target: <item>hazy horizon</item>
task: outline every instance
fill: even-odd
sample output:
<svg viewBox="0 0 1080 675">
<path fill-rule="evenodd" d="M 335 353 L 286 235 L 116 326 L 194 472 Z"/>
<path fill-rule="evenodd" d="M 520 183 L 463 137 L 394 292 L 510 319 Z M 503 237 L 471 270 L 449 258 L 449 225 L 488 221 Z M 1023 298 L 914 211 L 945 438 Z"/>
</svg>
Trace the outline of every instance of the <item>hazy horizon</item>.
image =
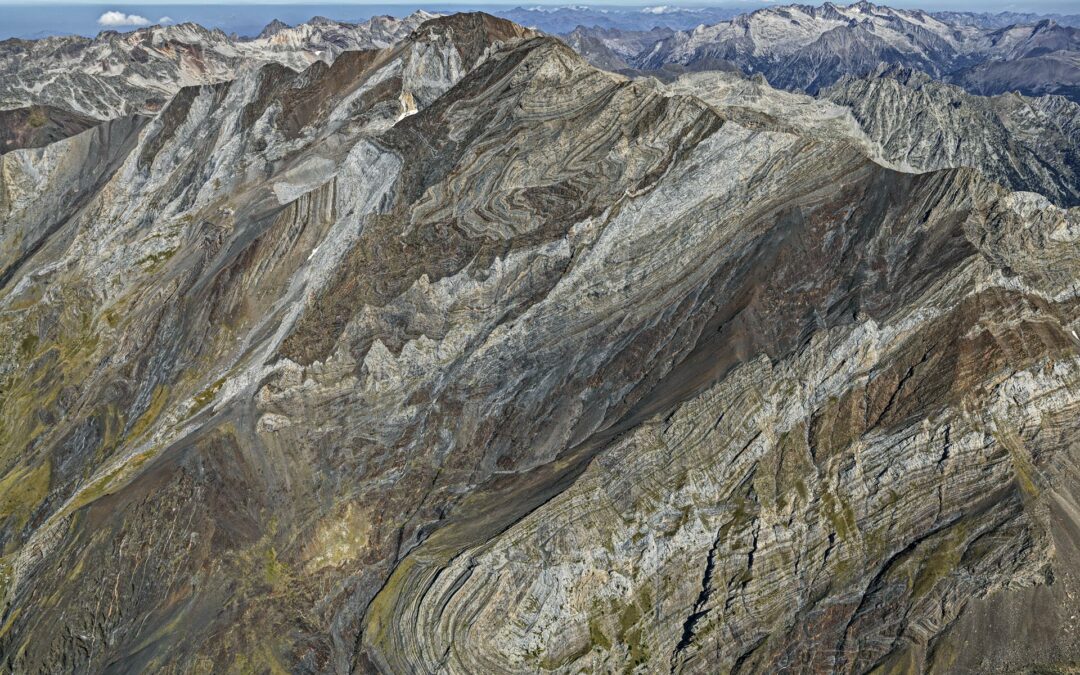
<svg viewBox="0 0 1080 675">
<path fill-rule="evenodd" d="M 5 20 L 0 25 L 0 39 L 15 38 L 34 39 L 48 36 L 77 34 L 91 37 L 105 30 L 130 31 L 149 25 L 194 22 L 207 27 L 247 36 L 256 34 L 274 18 L 294 25 L 320 15 L 343 21 L 362 21 L 377 15 L 403 16 L 420 9 L 441 13 L 476 10 L 505 11 L 517 8 L 587 7 L 612 11 L 631 11 L 660 6 L 699 11 L 704 9 L 729 10 L 735 13 L 791 3 L 759 0 L 735 0 L 717 3 L 691 2 L 608 2 L 570 3 L 547 0 L 509 1 L 496 0 L 477 3 L 432 3 L 397 1 L 370 3 L 312 1 L 290 2 L 245 1 L 220 4 L 205 2 L 115 2 L 105 3 L 74 0 L 49 0 L 23 1 L 0 0 Z M 1010 2 L 976 4 L 966 0 L 939 0 L 932 2 L 898 0 L 882 4 L 901 8 L 935 11 L 1011 12 L 1050 14 L 1076 14 L 1075 3 L 1046 0 L 1029 4 Z"/>
</svg>

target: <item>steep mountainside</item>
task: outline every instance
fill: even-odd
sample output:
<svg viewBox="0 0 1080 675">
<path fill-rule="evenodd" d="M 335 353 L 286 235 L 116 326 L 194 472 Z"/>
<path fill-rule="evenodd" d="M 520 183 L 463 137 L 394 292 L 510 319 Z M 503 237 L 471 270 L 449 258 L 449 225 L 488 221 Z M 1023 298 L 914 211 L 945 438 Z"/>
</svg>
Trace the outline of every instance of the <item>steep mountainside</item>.
<svg viewBox="0 0 1080 675">
<path fill-rule="evenodd" d="M 1013 94 L 986 97 L 971 95 L 957 87 L 935 82 L 924 74 L 909 70 L 890 68 L 862 78 L 846 78 L 821 95 L 838 104 L 850 107 L 863 130 L 881 147 L 884 158 L 924 170 L 955 166 L 970 166 L 1011 189 L 1037 192 L 1064 206 L 1080 204 L 1080 105 L 1057 96 L 1029 97 Z"/>
<path fill-rule="evenodd" d="M 1009 60 L 1033 57 L 1059 51 L 1075 51 L 1080 49 L 1080 29 L 1062 26 L 1051 20 L 1044 20 L 1028 25 L 1014 25 L 989 33 L 985 38 L 989 43 L 986 48 L 993 56 L 995 60 Z"/>
<path fill-rule="evenodd" d="M 182 87 L 231 80 L 242 70 L 273 62 L 301 70 L 318 61 L 331 62 L 341 51 L 385 47 L 397 42 L 434 15 L 418 12 L 401 20 L 380 16 L 361 24 L 349 24 L 320 19 L 291 28 L 279 24 L 254 40 L 242 40 L 193 24 L 156 26 L 127 33 L 105 32 L 92 39 L 72 36 L 29 41 L 13 39 L 0 42 L 0 110 L 43 104 L 102 120 L 137 112 L 155 111 Z"/>
<path fill-rule="evenodd" d="M 101 122 L 89 117 L 44 105 L 35 105 L 27 107 L 9 110 L 0 110 L 0 154 L 19 148 L 41 147 L 79 133 Z"/>
<path fill-rule="evenodd" d="M 1013 61 L 988 61 L 950 76 L 948 80 L 957 84 L 974 93 L 990 95 L 1016 91 L 1032 96 L 1055 94 L 1065 96 L 1080 103 L 1080 51 L 1056 51 L 1018 59 Z"/>
<path fill-rule="evenodd" d="M 990 95 L 1017 91 L 1032 96 L 1059 94 L 1080 102 L 1080 28 L 1062 26 L 1051 20 L 1044 20 L 1032 25 L 1007 27 L 989 34 L 988 59 L 949 75 L 945 79 L 977 94 Z"/>
<path fill-rule="evenodd" d="M 843 106 L 769 89 L 738 107 L 694 94 L 690 77 L 671 87 L 596 70 L 560 41 L 480 13 L 430 19 L 394 47 L 345 53 L 297 72 L 273 63 L 218 84 L 183 88 L 157 114 L 124 116 L 47 146 L 0 155 L 0 665 L 10 672 L 268 672 L 503 673 L 941 670 L 984 671 L 1075 663 L 1079 658 L 1078 456 L 1080 452 L 1080 213 L 1002 188 L 968 167 L 913 174 L 873 160 L 873 145 Z M 780 114 L 807 102 L 819 117 L 796 125 Z"/>
<path fill-rule="evenodd" d="M 895 67 L 882 69 L 865 78 L 846 78 L 817 97 L 773 89 L 759 76 L 748 78 L 735 73 L 705 72 L 684 75 L 667 87 L 670 91 L 699 97 L 745 125 L 763 119 L 773 126 L 822 138 L 849 140 L 881 164 L 909 172 L 968 167 L 1010 189 L 1035 192 L 1064 207 L 1080 203 L 1080 106 L 1060 97 L 1027 98 L 1015 94 L 990 98 L 967 94 L 959 88 L 930 80 L 925 74 Z"/>
</svg>

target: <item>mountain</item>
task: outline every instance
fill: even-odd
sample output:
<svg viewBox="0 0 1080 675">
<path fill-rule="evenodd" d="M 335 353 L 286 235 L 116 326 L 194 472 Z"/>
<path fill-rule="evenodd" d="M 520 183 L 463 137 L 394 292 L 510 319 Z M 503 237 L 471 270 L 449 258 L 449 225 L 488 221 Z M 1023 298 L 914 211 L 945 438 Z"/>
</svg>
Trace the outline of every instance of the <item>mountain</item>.
<svg viewBox="0 0 1080 675">
<path fill-rule="evenodd" d="M 1047 20 L 992 29 L 961 21 L 951 22 L 949 14 L 931 15 L 919 10 L 895 9 L 862 1 L 845 7 L 828 3 L 818 6 L 794 5 L 766 8 L 719 23 L 672 34 L 631 57 L 622 57 L 630 68 L 647 72 L 677 65 L 686 70 L 737 69 L 747 74 L 762 73 L 775 87 L 815 93 L 849 75 L 862 76 L 875 70 L 881 63 L 920 70 L 938 79 L 957 84 L 975 93 L 992 94 L 1015 90 L 1034 95 L 1056 92 L 1077 100 L 1076 87 L 1080 74 L 1076 61 L 1080 52 L 1080 30 Z"/>
<path fill-rule="evenodd" d="M 1078 661 L 1077 455 L 1080 451 L 1079 212 L 999 185 L 969 166 L 918 173 L 884 163 L 848 107 L 717 72 L 686 76 L 669 85 L 598 70 L 559 40 L 482 13 L 430 18 L 394 46 L 345 52 L 298 71 L 277 63 L 242 69 L 229 81 L 181 88 L 161 109 L 120 116 L 48 145 L 0 155 L 0 663 L 6 672 L 687 672 L 1049 669 Z"/>
<path fill-rule="evenodd" d="M 631 62 L 639 53 L 673 34 L 673 30 L 666 28 L 657 28 L 647 31 L 630 31 L 613 28 L 609 29 L 599 28 L 588 29 L 579 26 L 561 38 L 590 63 L 600 68 L 616 72 L 632 69 Z"/>
<path fill-rule="evenodd" d="M 36 105 L 10 110 L 0 110 L 0 154 L 16 149 L 41 147 L 79 133 L 100 123 L 98 120 L 48 106 Z"/>
<path fill-rule="evenodd" d="M 816 97 L 774 89 L 760 75 L 750 78 L 735 73 L 710 71 L 683 75 L 669 85 L 668 91 L 699 97 L 729 118 L 749 126 L 764 123 L 801 134 L 853 143 L 878 163 L 904 172 L 923 172 L 941 169 L 967 167 L 1012 190 L 1036 193 L 1063 207 L 1080 205 L 1080 106 L 1062 97 L 1026 97 L 1015 94 L 987 97 L 969 94 L 957 87 L 934 81 L 922 72 L 888 66 L 862 78 L 848 76 Z"/>
<path fill-rule="evenodd" d="M 946 23 L 954 25 L 965 25 L 992 29 L 1005 28 L 1016 25 L 1032 25 L 1048 19 L 1065 26 L 1080 27 L 1080 14 L 1065 15 L 1059 14 L 1041 14 L 1004 11 L 996 13 L 981 12 L 941 11 L 930 13 L 936 18 Z"/>
<path fill-rule="evenodd" d="M 895 68 L 884 69 L 864 78 L 847 77 L 822 93 L 822 97 L 851 108 L 862 129 L 881 147 L 884 158 L 922 170 L 959 166 L 975 167 L 986 176 L 1014 190 L 1037 192 L 1064 206 L 1080 205 L 1080 105 L 1059 96 L 1028 97 L 1014 94 L 986 97 L 969 94 L 960 88 L 931 80 L 921 72 Z"/>
<path fill-rule="evenodd" d="M 646 32 L 656 29 L 682 30 L 733 18 L 743 10 L 730 7 L 698 7 L 661 5 L 641 7 L 611 6 L 587 6 L 581 5 L 551 6 L 540 5 L 530 7 L 492 8 L 499 16 L 523 25 L 551 34 L 568 34 L 578 27 L 637 32 Z"/>
<path fill-rule="evenodd" d="M 311 22 L 291 28 L 272 23 L 258 39 L 242 40 L 193 24 L 148 27 L 127 33 L 107 31 L 92 39 L 75 36 L 55 37 L 34 41 L 12 39 L 0 42 L 0 110 L 19 108 L 32 104 L 42 104 L 102 120 L 139 112 L 155 112 L 182 87 L 231 80 L 242 70 L 273 62 L 300 70 L 317 61 L 330 61 L 342 51 L 385 47 L 400 40 L 433 15 L 418 12 L 402 20 L 379 16 L 359 25 L 327 21 Z"/>
<path fill-rule="evenodd" d="M 1032 96 L 1058 94 L 1075 101 L 1080 101 L 1080 50 L 1067 51 L 1063 50 L 1024 57 L 1011 61 L 990 61 L 975 66 L 949 77 L 948 81 L 955 83 L 974 93 L 988 95 L 1010 92 L 1019 92 Z"/>
<path fill-rule="evenodd" d="M 1080 51 L 1080 29 L 1059 25 L 1051 20 L 1044 20 L 1030 25 L 1014 25 L 988 33 L 984 38 L 988 43 L 986 47 L 996 61 L 1010 61 L 1022 58 L 1029 58 L 1061 51 Z"/>
<path fill-rule="evenodd" d="M 803 89 L 813 92 L 847 74 L 870 70 L 880 62 L 894 62 L 939 74 L 945 70 L 939 63 L 959 61 L 979 35 L 977 29 L 953 27 L 919 11 L 899 10 L 860 2 L 847 7 L 826 3 L 819 7 L 798 5 L 764 9 L 717 24 L 679 33 L 659 43 L 636 59 L 639 68 L 657 68 L 673 62 L 689 66 L 702 59 L 719 59 L 731 62 L 747 73 L 761 72 L 775 85 L 790 89 Z"/>
</svg>

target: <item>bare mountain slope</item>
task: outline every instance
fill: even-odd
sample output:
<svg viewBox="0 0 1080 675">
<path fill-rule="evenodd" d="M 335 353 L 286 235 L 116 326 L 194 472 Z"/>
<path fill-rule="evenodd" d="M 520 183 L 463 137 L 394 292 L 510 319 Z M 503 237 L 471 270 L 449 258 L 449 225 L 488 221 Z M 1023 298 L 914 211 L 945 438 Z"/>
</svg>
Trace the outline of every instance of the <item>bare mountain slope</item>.
<svg viewBox="0 0 1080 675">
<path fill-rule="evenodd" d="M 1037 192 L 1064 206 L 1080 205 L 1080 105 L 1059 96 L 1026 97 L 1014 93 L 990 97 L 970 95 L 958 87 L 933 81 L 922 73 L 894 68 L 881 70 L 865 78 L 846 78 L 821 94 L 826 99 L 850 107 L 863 129 L 882 147 L 885 158 L 925 170 L 954 166 L 971 166 L 1011 189 Z"/>
<path fill-rule="evenodd" d="M 692 93 L 596 70 L 561 42 L 480 13 L 430 19 L 393 47 L 347 53 L 299 72 L 273 63 L 223 83 L 181 89 L 157 115 L 122 117 L 45 147 L 0 156 L 0 243 L 5 272 L 0 288 L 0 665 L 11 672 L 689 672 L 971 667 L 1008 669 L 1080 659 L 1069 619 L 1078 609 L 1075 547 L 1080 360 L 1079 213 L 1001 187 L 965 167 L 916 174 L 875 162 L 857 125 L 825 116 L 800 127 L 762 105 L 724 106 Z M 1049 637 L 1027 642 L 1024 627 L 1036 621 Z"/>
<path fill-rule="evenodd" d="M 48 106 L 34 105 L 28 107 L 9 110 L 0 110 L 0 154 L 16 149 L 23 148 L 41 147 L 83 131 L 99 123 L 99 120 Z"/>
<path fill-rule="evenodd" d="M 420 11 L 402 20 L 379 16 L 359 25 L 320 19 L 291 28 L 282 26 L 253 40 L 233 39 L 220 31 L 206 29 L 195 24 L 150 27 L 126 33 L 107 31 L 92 39 L 74 36 L 47 38 L 35 41 L 13 39 L 0 42 L 0 110 L 43 104 L 102 120 L 137 112 L 156 111 L 182 87 L 231 80 L 244 70 L 275 62 L 300 71 L 317 61 L 331 62 L 341 51 L 386 47 L 402 39 L 432 15 Z"/>
<path fill-rule="evenodd" d="M 696 96 L 745 124 L 765 123 L 823 138 L 848 139 L 880 163 L 906 171 L 967 167 L 1012 190 L 1035 192 L 1062 206 L 1080 204 L 1080 106 L 1061 97 L 1028 97 L 1012 94 L 988 98 L 969 94 L 959 88 L 931 80 L 927 75 L 904 68 L 883 68 L 864 78 L 848 77 L 815 97 L 774 89 L 761 77 L 747 78 L 736 73 L 704 72 L 685 75 L 667 86 L 670 91 Z"/>
</svg>

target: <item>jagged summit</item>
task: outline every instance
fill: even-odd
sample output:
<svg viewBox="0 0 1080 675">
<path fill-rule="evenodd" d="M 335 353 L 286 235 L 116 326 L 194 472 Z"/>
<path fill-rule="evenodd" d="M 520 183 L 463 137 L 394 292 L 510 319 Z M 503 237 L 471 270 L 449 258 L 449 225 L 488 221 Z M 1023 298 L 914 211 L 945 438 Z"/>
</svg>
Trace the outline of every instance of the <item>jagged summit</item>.
<svg viewBox="0 0 1080 675">
<path fill-rule="evenodd" d="M 861 128 L 881 147 L 884 158 L 922 170 L 954 166 L 971 166 L 1011 189 L 1038 193 L 1063 206 L 1080 206 L 1080 105 L 1057 96 L 1029 97 L 1013 94 L 984 97 L 966 93 L 962 88 L 933 80 L 923 72 L 895 65 L 882 66 L 863 78 L 847 76 L 821 94 L 823 98 L 850 108 Z"/>
<path fill-rule="evenodd" d="M 265 39 L 273 36 L 284 30 L 291 28 L 288 24 L 276 19 L 274 19 L 258 34 L 257 39 Z"/>
</svg>

